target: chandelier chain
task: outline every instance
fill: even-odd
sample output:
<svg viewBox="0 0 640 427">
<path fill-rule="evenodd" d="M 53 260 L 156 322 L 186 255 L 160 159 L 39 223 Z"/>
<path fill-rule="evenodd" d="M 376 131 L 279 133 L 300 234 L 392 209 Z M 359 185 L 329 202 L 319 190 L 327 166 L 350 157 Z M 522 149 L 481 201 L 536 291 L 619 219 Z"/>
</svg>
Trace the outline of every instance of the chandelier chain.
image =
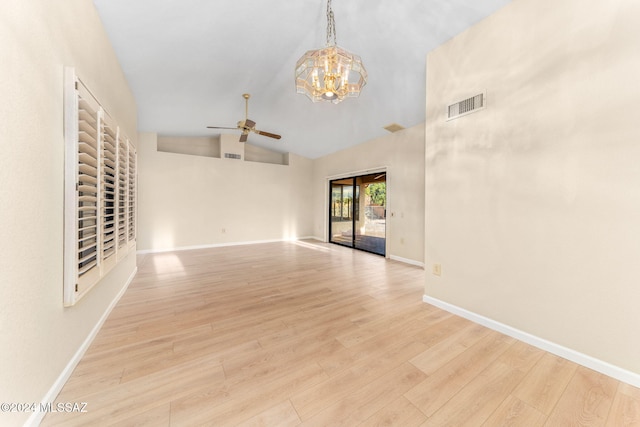
<svg viewBox="0 0 640 427">
<path fill-rule="evenodd" d="M 336 32 L 334 15 L 333 11 L 331 7 L 331 0 L 327 0 L 327 29 L 326 42 L 327 46 L 337 45 Z"/>
</svg>

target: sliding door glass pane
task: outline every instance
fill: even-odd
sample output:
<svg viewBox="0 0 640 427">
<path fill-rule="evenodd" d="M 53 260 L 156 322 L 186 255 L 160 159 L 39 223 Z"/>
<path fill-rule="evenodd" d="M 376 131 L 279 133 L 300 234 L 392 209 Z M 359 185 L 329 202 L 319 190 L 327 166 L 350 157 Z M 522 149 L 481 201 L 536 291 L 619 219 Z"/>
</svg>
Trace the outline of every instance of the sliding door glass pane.
<svg viewBox="0 0 640 427">
<path fill-rule="evenodd" d="M 356 205 L 358 208 L 355 212 L 355 221 L 356 230 L 355 237 L 355 247 L 361 249 L 381 255 L 385 255 L 386 222 L 386 175 L 381 173 L 362 176 L 355 178 L 356 188 L 362 189 L 356 194 L 358 199 Z"/>
<path fill-rule="evenodd" d="M 331 181 L 330 217 L 331 242 L 353 247 L 353 224 L 354 202 L 354 193 L 353 178 Z"/>
</svg>

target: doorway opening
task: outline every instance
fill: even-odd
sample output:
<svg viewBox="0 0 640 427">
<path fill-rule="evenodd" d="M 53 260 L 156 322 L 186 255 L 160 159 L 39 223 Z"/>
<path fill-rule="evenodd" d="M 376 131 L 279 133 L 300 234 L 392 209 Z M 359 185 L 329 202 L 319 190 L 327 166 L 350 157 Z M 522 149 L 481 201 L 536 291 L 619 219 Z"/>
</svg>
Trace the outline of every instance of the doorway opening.
<svg viewBox="0 0 640 427">
<path fill-rule="evenodd" d="M 329 242 L 385 256 L 386 238 L 386 172 L 371 174 L 338 179 L 330 181 L 329 222 Z"/>
</svg>

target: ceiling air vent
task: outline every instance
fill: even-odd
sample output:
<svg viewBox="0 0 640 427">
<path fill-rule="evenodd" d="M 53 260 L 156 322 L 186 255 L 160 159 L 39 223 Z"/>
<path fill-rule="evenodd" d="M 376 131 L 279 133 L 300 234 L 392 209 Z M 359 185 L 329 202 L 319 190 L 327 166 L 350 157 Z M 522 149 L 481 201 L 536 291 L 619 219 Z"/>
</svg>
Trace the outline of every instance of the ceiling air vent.
<svg viewBox="0 0 640 427">
<path fill-rule="evenodd" d="M 452 120 L 478 111 L 485 108 L 486 102 L 486 93 L 484 92 L 479 94 L 461 101 L 455 103 L 448 106 L 447 113 L 447 120 Z"/>
</svg>

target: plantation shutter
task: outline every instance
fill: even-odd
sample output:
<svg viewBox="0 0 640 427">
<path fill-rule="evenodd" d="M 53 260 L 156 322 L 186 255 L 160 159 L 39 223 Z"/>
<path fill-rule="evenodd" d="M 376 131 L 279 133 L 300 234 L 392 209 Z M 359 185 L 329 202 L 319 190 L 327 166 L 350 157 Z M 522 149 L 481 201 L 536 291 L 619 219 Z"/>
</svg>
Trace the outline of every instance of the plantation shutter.
<svg viewBox="0 0 640 427">
<path fill-rule="evenodd" d="M 120 130 L 115 121 L 104 109 L 71 68 L 65 68 L 65 103 L 64 107 L 65 157 L 64 282 L 64 305 L 73 305 L 90 289 L 100 281 L 135 244 L 136 233 L 135 224 L 136 200 L 136 147 L 128 140 L 120 135 Z"/>
</svg>

